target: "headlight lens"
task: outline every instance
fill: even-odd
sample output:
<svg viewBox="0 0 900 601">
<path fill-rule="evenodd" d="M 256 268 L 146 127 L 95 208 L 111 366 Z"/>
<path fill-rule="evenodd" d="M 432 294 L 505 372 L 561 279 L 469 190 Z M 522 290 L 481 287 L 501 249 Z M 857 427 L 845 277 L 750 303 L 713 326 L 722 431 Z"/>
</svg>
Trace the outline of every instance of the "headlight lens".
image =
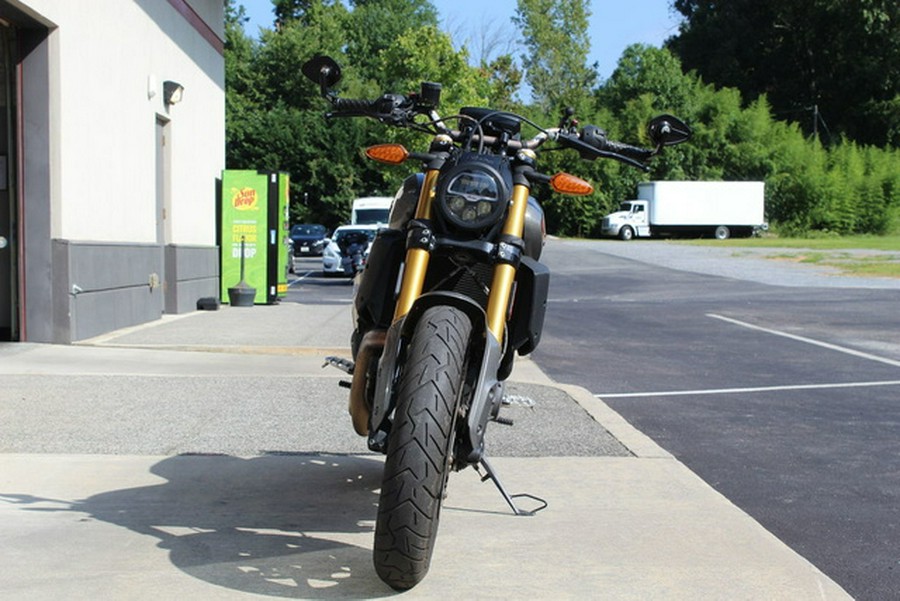
<svg viewBox="0 0 900 601">
<path fill-rule="evenodd" d="M 443 175 L 437 189 L 437 205 L 443 218 L 454 226 L 469 230 L 479 230 L 490 226 L 498 221 L 504 212 L 509 195 L 507 185 L 493 166 L 480 164 L 463 162 L 458 164 Z"/>
</svg>

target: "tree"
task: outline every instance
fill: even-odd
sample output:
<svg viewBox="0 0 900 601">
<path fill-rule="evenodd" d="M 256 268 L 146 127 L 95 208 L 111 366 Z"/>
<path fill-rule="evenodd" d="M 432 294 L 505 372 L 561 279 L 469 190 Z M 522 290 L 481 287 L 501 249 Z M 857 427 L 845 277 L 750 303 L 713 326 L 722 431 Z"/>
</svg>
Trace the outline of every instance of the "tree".
<svg viewBox="0 0 900 601">
<path fill-rule="evenodd" d="M 860 147 L 851 141 L 840 141 L 826 147 L 818 139 L 805 137 L 797 124 L 776 120 L 765 94 L 747 103 L 737 89 L 706 84 L 694 73 L 684 74 L 677 59 L 666 50 L 638 45 L 627 48 L 611 78 L 597 92 L 598 101 L 613 112 L 614 137 L 633 137 L 646 144 L 639 130 L 652 115 L 667 111 L 685 118 L 695 132 L 689 143 L 670 148 L 653 160 L 650 175 L 622 169 L 610 180 L 610 189 L 619 200 L 633 193 L 637 179 L 765 180 L 767 218 L 781 233 L 800 234 L 817 231 L 841 234 L 860 233 L 882 234 L 890 232 L 900 211 L 900 150 Z"/>
<path fill-rule="evenodd" d="M 341 0 L 276 0 L 273 4 L 277 28 L 263 31 L 258 43 L 246 36 L 241 29 L 243 13 L 232 4 L 227 4 L 226 45 L 226 163 L 228 167 L 288 171 L 291 176 L 291 213 L 293 220 L 313 220 L 335 227 L 348 217 L 352 198 L 368 195 L 391 195 L 396 189 L 403 175 L 366 160 L 360 151 L 367 146 L 403 135 L 371 119 L 325 120 L 326 105 L 317 87 L 303 77 L 299 66 L 316 54 L 329 54 L 342 65 L 341 96 L 355 98 L 373 98 L 386 91 L 405 93 L 418 90 L 421 80 L 434 80 L 444 84 L 443 102 L 451 113 L 464 104 L 483 104 L 489 85 L 466 60 L 466 53 L 454 51 L 448 37 L 436 28 L 436 12 L 428 0 L 356 0 L 349 6 Z M 421 145 L 421 135 L 410 141 Z"/>
<path fill-rule="evenodd" d="M 527 52 L 521 57 L 526 79 L 532 89 L 532 96 L 537 107 L 546 114 L 556 114 L 566 106 L 573 106 L 582 115 L 597 79 L 596 68 L 585 65 L 591 42 L 587 32 L 590 13 L 587 0 L 518 0 L 517 10 L 513 20 L 521 30 Z"/>
<path fill-rule="evenodd" d="M 523 107 L 511 95 L 522 73 L 508 54 L 476 67 L 469 66 L 467 50 L 455 50 L 448 35 L 436 28 L 430 3 L 423 0 L 358 0 L 349 4 L 341 0 L 277 0 L 278 28 L 263 31 L 259 41 L 247 37 L 241 28 L 246 17 L 234 0 L 226 1 L 226 163 L 229 168 L 281 170 L 291 173 L 291 212 L 293 220 L 312 220 L 334 227 L 346 219 L 354 196 L 391 194 L 409 170 L 384 168 L 362 158 L 360 149 L 377 142 L 397 140 L 416 150 L 427 144 L 428 138 L 366 119 L 324 120 L 326 105 L 315 85 L 301 77 L 299 65 L 315 54 L 331 54 L 344 68 L 339 90 L 343 97 L 372 98 L 386 91 L 405 93 L 415 91 L 424 79 L 444 84 L 440 112 L 447 117 L 466 104 L 514 110 L 545 126 L 557 124 L 562 106 L 575 106 L 579 121 L 604 126 L 612 139 L 647 146 L 646 123 L 656 114 L 667 112 L 683 117 L 695 132 L 692 140 L 653 158 L 649 174 L 609 160 L 584 161 L 574 152 L 545 152 L 540 159 L 543 173 L 566 171 L 593 181 L 596 191 L 588 197 L 555 197 L 545 185 L 532 190 L 545 206 L 549 231 L 564 235 L 597 235 L 601 217 L 620 201 L 633 196 L 637 182 L 649 179 L 703 179 L 766 180 L 767 219 L 782 233 L 804 233 L 814 230 L 842 233 L 883 233 L 900 231 L 900 149 L 866 146 L 837 138 L 827 145 L 804 134 L 798 125 L 775 119 L 779 110 L 768 94 L 743 95 L 738 88 L 707 83 L 694 71 L 685 73 L 680 60 L 670 50 L 636 45 L 625 50 L 611 78 L 595 89 L 596 73 L 584 64 L 587 46 L 577 15 L 587 15 L 582 0 L 520 0 L 519 18 L 531 57 L 528 76 L 538 102 Z M 858 105 L 891 126 L 894 137 L 900 133 L 900 96 L 872 98 Z M 405 6 L 392 22 L 377 30 L 372 21 L 380 9 Z M 887 9 L 868 13 L 870 31 L 891 26 Z M 771 0 L 758 0 L 763 22 L 783 13 Z M 699 14 L 727 3 L 683 1 L 678 4 Z M 808 0 L 811 7 L 840 5 L 840 1 Z M 829 116 L 823 94 L 821 108 L 833 130 L 841 126 Z M 846 0 L 855 6 L 875 6 L 875 0 Z M 734 58 L 723 54 L 716 59 L 725 66 Z M 747 68 L 746 79 L 755 80 L 759 74 Z M 562 38 L 553 30 L 570 27 Z M 522 136 L 535 134 L 525 124 Z M 757 48 L 760 57 L 770 50 Z"/>
<path fill-rule="evenodd" d="M 892 0 L 676 0 L 673 7 L 685 17 L 676 36 L 667 41 L 667 46 L 680 57 L 686 69 L 694 69 L 706 80 L 719 86 L 736 87 L 749 101 L 765 92 L 776 114 L 801 121 L 808 132 L 817 130 L 846 135 L 860 142 L 876 144 L 900 144 L 898 128 L 900 101 L 900 4 Z"/>
<path fill-rule="evenodd" d="M 586 65 L 590 42 L 587 31 L 590 12 L 587 0 L 518 0 L 516 13 L 512 20 L 520 29 L 526 52 L 521 57 L 526 82 L 531 86 L 532 105 L 524 111 L 538 123 L 551 126 L 557 123 L 563 110 L 571 106 L 580 120 L 592 121 L 594 110 L 592 94 L 597 81 L 596 67 Z M 563 235 L 589 235 L 595 229 L 602 214 L 606 196 L 599 191 L 589 196 L 560 198 L 551 194 L 548 188 L 540 187 L 532 191 L 544 206 L 550 230 Z M 595 162 L 593 170 L 591 164 L 583 161 L 573 152 L 546 153 L 542 156 L 541 169 L 547 172 L 566 171 L 590 178 L 590 173 L 599 173 L 602 167 Z"/>
<path fill-rule="evenodd" d="M 294 221 L 306 220 L 322 222 L 331 227 L 338 225 L 349 216 L 350 200 L 384 179 L 359 156 L 359 149 L 374 140 L 371 127 L 361 120 L 347 120 L 337 124 L 324 120 L 325 105 L 317 87 L 302 76 L 299 66 L 316 54 L 330 54 L 342 62 L 342 48 L 345 44 L 348 12 L 343 3 L 311 0 L 307 2 L 281 2 L 276 5 L 277 29 L 263 31 L 259 42 L 251 41 L 238 30 L 226 30 L 226 164 L 230 168 L 288 171 L 291 176 L 291 214 Z M 355 78 L 351 71 L 347 78 L 352 86 Z"/>
<path fill-rule="evenodd" d="M 225 60 L 226 92 L 225 96 L 226 110 L 226 149 L 233 149 L 240 146 L 240 140 L 245 137 L 249 126 L 249 118 L 260 99 L 259 93 L 260 87 L 256 71 L 252 65 L 257 48 L 255 43 L 244 33 L 243 26 L 247 19 L 243 6 L 235 6 L 232 0 L 227 0 L 225 7 Z M 230 168 L 236 164 L 235 155 L 227 152 L 226 163 Z"/>
<path fill-rule="evenodd" d="M 482 61 L 480 69 L 483 76 L 488 80 L 488 105 L 499 110 L 516 111 L 521 111 L 521 104 L 516 96 L 516 92 L 520 88 L 523 77 L 522 71 L 516 66 L 514 58 L 509 54 L 502 54 L 487 62 Z"/>
<path fill-rule="evenodd" d="M 323 5 L 322 0 L 272 0 L 276 29 L 278 29 L 293 21 L 302 21 L 308 24 L 312 14 Z"/>
<path fill-rule="evenodd" d="M 684 75 L 681 63 L 670 51 L 636 43 L 628 47 L 624 50 L 613 73 L 598 92 L 598 100 L 606 107 L 617 112 L 622 111 L 629 103 L 643 94 L 651 93 L 654 97 L 654 103 L 658 111 L 673 111 L 677 107 L 683 107 L 689 99 L 693 86 L 691 80 Z"/>
<path fill-rule="evenodd" d="M 484 105 L 487 88 L 487 84 L 476 69 L 469 65 L 466 50 L 456 51 L 449 36 L 432 25 L 409 30 L 397 38 L 391 46 L 380 54 L 380 70 L 386 88 L 401 92 L 417 91 L 423 80 L 442 83 L 441 100 L 442 113 L 455 114 L 463 106 Z"/>
<path fill-rule="evenodd" d="M 352 25 L 347 32 L 347 55 L 349 63 L 377 79 L 377 66 L 381 53 L 390 48 L 394 41 L 410 30 L 425 27 L 438 27 L 437 12 L 429 0 L 352 0 Z"/>
</svg>

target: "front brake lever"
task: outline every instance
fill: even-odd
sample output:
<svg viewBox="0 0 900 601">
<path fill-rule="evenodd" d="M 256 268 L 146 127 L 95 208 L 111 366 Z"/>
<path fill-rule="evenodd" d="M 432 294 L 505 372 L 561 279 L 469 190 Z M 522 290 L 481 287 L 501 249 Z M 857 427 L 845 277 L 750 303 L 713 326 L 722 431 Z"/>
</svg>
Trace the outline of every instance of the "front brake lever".
<svg viewBox="0 0 900 601">
<path fill-rule="evenodd" d="M 599 156 L 597 157 L 613 159 L 639 169 L 645 172 L 649 172 L 651 167 L 634 159 L 613 152 L 597 150 L 593 151 Z"/>
</svg>

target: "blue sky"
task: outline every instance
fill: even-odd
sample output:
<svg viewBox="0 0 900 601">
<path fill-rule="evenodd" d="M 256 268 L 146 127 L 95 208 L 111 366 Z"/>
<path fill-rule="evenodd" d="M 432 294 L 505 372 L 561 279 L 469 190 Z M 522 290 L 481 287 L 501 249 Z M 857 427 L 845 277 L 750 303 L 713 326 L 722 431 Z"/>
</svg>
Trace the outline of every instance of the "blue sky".
<svg viewBox="0 0 900 601">
<path fill-rule="evenodd" d="M 592 15 L 589 28 L 591 43 L 590 63 L 598 62 L 600 76 L 605 79 L 611 74 L 623 50 L 630 44 L 643 43 L 658 46 L 668 37 L 677 33 L 678 19 L 670 13 L 670 0 L 591 0 Z M 502 42 L 504 51 L 513 50 L 516 56 L 522 52 L 514 48 L 506 48 L 507 40 L 514 41 L 516 31 L 510 20 L 515 11 L 516 0 L 431 0 L 438 10 L 443 28 L 451 34 L 457 43 L 466 42 L 472 55 L 478 55 L 481 45 L 478 40 L 483 37 Z M 252 35 L 256 33 L 258 26 L 270 27 L 273 20 L 270 0 L 236 0 L 246 8 L 250 20 L 246 30 Z"/>
</svg>

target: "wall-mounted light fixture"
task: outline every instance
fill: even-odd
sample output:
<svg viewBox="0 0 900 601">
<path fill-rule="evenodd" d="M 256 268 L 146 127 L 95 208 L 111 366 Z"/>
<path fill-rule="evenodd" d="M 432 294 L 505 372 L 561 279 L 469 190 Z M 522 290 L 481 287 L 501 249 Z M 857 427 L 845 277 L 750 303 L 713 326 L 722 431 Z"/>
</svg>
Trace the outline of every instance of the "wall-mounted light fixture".
<svg viewBox="0 0 900 601">
<path fill-rule="evenodd" d="M 164 81 L 163 86 L 163 97 L 166 105 L 172 105 L 181 101 L 182 99 L 184 88 L 181 84 L 173 81 Z"/>
</svg>

